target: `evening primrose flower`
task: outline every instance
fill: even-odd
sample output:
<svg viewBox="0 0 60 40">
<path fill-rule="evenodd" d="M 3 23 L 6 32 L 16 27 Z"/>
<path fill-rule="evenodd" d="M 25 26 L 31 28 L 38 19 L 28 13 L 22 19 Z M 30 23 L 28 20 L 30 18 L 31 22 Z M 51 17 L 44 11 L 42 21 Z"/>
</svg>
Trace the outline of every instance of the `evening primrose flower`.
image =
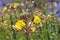
<svg viewBox="0 0 60 40">
<path fill-rule="evenodd" d="M 19 4 L 18 3 L 14 3 L 15 6 L 19 6 Z"/>
<path fill-rule="evenodd" d="M 38 16 L 34 16 L 33 22 L 36 24 L 38 24 L 42 21 L 41 20 Z"/>
<path fill-rule="evenodd" d="M 19 4 L 22 6 L 24 6 L 24 3 Z"/>
<path fill-rule="evenodd" d="M 8 8 L 6 6 L 2 9 L 4 10 L 7 10 Z"/>
<path fill-rule="evenodd" d="M 32 32 L 35 32 L 36 28 L 35 27 L 31 27 Z"/>
<path fill-rule="evenodd" d="M 13 6 L 13 8 L 16 8 L 20 5 L 18 3 L 14 3 Z"/>
<path fill-rule="evenodd" d="M 26 24 L 24 24 L 26 23 L 22 21 L 24 20 L 18 20 L 15 25 L 17 29 L 22 30 L 23 28 L 23 26 L 24 28 Z"/>
</svg>

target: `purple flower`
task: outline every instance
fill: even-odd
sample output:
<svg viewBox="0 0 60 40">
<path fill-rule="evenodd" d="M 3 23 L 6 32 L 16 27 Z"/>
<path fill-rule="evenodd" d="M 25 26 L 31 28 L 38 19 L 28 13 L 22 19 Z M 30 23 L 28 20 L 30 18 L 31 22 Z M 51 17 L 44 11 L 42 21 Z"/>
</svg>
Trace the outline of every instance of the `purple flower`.
<svg viewBox="0 0 60 40">
<path fill-rule="evenodd" d="M 24 7 L 24 9 L 28 9 L 29 8 L 28 1 L 26 1 Z"/>
<path fill-rule="evenodd" d="M 1 5 L 4 6 L 6 6 L 6 4 Z"/>
<path fill-rule="evenodd" d="M 56 8 L 55 6 L 54 13 L 55 11 L 55 16 L 59 17 L 60 19 L 60 4 L 59 2 Z"/>
<path fill-rule="evenodd" d="M 25 4 L 24 7 L 24 9 L 28 9 L 28 4 Z"/>
<path fill-rule="evenodd" d="M 56 2 L 56 0 L 46 0 L 47 3 L 54 2 Z"/>
<path fill-rule="evenodd" d="M 10 0 L 0 0 L 0 9 L 1 9 L 5 6 L 11 3 Z"/>
<path fill-rule="evenodd" d="M 49 0 L 52 2 L 56 2 L 56 0 Z"/>
</svg>

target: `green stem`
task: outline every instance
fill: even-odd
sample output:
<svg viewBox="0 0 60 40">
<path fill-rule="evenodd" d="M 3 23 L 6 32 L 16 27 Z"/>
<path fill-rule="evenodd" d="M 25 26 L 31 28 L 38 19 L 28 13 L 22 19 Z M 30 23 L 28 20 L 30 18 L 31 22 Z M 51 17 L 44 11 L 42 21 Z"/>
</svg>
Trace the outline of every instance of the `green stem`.
<svg viewBox="0 0 60 40">
<path fill-rule="evenodd" d="M 50 40 L 48 29 L 47 25 L 48 26 L 46 21 L 46 25 L 47 33 L 48 40 Z"/>
<path fill-rule="evenodd" d="M 13 36 L 14 40 L 16 40 L 16 33 L 12 26 L 13 25 L 12 16 L 10 12 L 10 16 L 11 26 L 13 34 Z"/>
</svg>

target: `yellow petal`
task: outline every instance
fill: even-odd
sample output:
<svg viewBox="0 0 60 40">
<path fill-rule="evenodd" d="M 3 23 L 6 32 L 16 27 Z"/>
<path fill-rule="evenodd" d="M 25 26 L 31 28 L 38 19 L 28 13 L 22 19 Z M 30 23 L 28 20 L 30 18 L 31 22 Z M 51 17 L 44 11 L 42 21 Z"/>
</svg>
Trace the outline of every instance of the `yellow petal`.
<svg viewBox="0 0 60 40">
<path fill-rule="evenodd" d="M 34 18 L 33 22 L 37 24 L 38 24 L 42 21 L 41 20 L 38 16 L 34 16 Z"/>
<path fill-rule="evenodd" d="M 25 25 L 25 21 L 24 23 L 23 20 L 18 20 L 15 25 L 17 29 L 21 29 L 20 30 L 24 27 L 25 27 L 26 23 Z"/>
<path fill-rule="evenodd" d="M 4 10 L 7 10 L 8 8 L 6 6 L 2 9 Z"/>
</svg>

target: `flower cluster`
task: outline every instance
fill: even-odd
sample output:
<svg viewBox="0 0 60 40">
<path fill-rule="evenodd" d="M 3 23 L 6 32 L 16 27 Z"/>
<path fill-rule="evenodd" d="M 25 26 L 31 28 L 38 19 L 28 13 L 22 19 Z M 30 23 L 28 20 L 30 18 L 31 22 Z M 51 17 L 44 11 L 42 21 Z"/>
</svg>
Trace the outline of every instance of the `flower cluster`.
<svg viewBox="0 0 60 40">
<path fill-rule="evenodd" d="M 41 1 L 39 2 L 43 4 L 35 3 L 36 2 L 38 2 L 38 0 L 36 1 L 29 0 L 27 1 L 17 3 L 19 2 L 15 2 L 6 6 L 3 6 L 5 7 L 1 10 L 0 11 L 0 30 L 1 32 L 0 33 L 1 37 L 4 36 L 4 39 L 2 38 L 0 38 L 1 40 L 5 40 L 5 39 L 8 40 L 51 40 L 49 39 L 54 40 L 56 40 L 58 36 L 57 37 L 58 33 L 58 27 L 60 26 L 60 22 L 58 21 L 56 16 L 55 15 L 55 11 L 54 13 L 53 8 L 54 8 L 58 5 L 54 2 L 50 3 L 52 4 L 47 4 L 45 3 L 44 5 L 44 2 L 42 3 L 41 0 L 39 0 Z"/>
</svg>

